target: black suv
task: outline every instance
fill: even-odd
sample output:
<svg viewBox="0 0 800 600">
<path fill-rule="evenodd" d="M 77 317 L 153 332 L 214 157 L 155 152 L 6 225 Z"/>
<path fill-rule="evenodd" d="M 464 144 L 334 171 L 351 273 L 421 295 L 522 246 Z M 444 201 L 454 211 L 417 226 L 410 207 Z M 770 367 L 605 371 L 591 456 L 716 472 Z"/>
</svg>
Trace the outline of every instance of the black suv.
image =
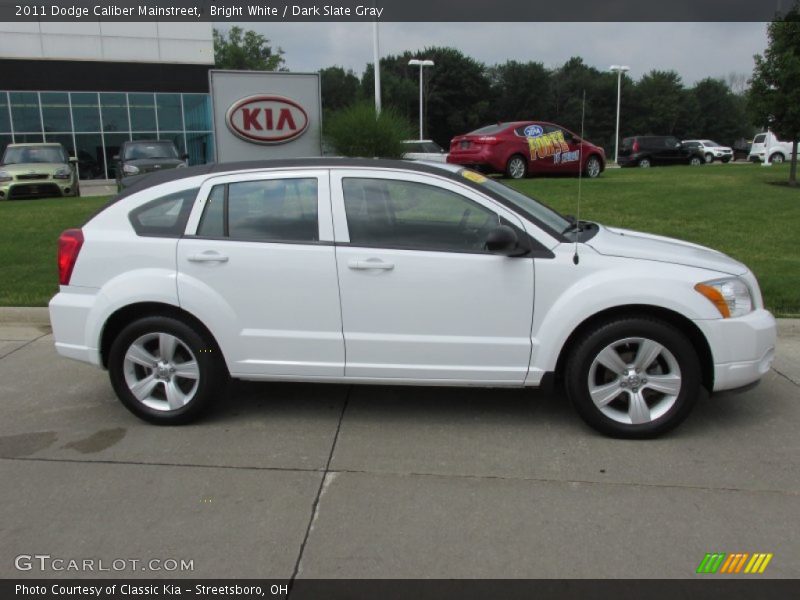
<svg viewBox="0 0 800 600">
<path fill-rule="evenodd" d="M 135 141 L 127 141 L 123 143 L 118 154 L 113 156 L 118 187 L 120 187 L 122 179 L 130 176 L 134 176 L 160 170 L 187 167 L 186 161 L 189 155 L 179 155 L 174 143 L 169 140 L 137 140 Z"/>
<path fill-rule="evenodd" d="M 673 136 L 636 136 L 623 139 L 620 146 L 618 164 L 623 167 L 633 166 L 646 167 L 658 165 L 688 164 L 698 166 L 705 163 L 705 158 L 701 150 L 690 145 L 685 145 L 677 138 Z"/>
</svg>

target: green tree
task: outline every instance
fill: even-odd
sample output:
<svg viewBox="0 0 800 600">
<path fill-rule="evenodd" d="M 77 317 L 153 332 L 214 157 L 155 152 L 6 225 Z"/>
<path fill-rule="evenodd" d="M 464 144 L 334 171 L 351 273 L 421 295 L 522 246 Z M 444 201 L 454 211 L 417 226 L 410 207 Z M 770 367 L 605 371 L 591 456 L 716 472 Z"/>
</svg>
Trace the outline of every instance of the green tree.
<svg viewBox="0 0 800 600">
<path fill-rule="evenodd" d="M 452 137 L 475 129 L 485 123 L 490 105 L 490 87 L 485 65 L 465 55 L 457 49 L 446 47 L 429 47 L 417 52 L 405 52 L 401 55 L 389 56 L 381 59 L 381 79 L 383 105 L 396 108 L 397 112 L 411 121 L 418 119 L 419 101 L 419 67 L 408 67 L 408 61 L 413 58 L 432 59 L 436 65 L 425 69 L 425 82 L 424 93 L 426 136 L 447 148 Z M 362 80 L 362 88 L 365 98 L 373 98 L 374 72 L 372 65 L 368 65 Z"/>
<path fill-rule="evenodd" d="M 550 92 L 550 73 L 541 62 L 520 62 L 512 60 L 489 68 L 487 73 L 491 87 L 492 102 L 491 107 L 493 116 L 498 120 L 522 120 L 547 118 Z"/>
<path fill-rule="evenodd" d="M 628 121 L 631 131 L 639 134 L 672 135 L 681 136 L 686 123 L 681 123 L 681 118 L 691 118 L 695 111 L 693 106 L 686 106 L 694 102 L 688 96 L 679 75 L 674 71 L 666 71 L 652 70 L 641 78 L 635 87 L 632 100 L 633 116 Z"/>
<path fill-rule="evenodd" d="M 763 56 L 756 55 L 749 97 L 749 109 L 755 123 L 762 126 L 766 123 L 781 139 L 791 139 L 793 143 L 789 184 L 793 186 L 797 185 L 797 163 L 798 137 L 800 137 L 800 14 L 797 3 L 782 19 L 778 18 L 768 26 L 768 47 Z"/>
<path fill-rule="evenodd" d="M 226 34 L 218 29 L 213 29 L 213 35 L 215 66 L 222 69 L 275 71 L 286 71 L 283 56 L 284 52 L 280 47 L 273 49 L 268 39 L 252 30 L 245 31 L 237 26 L 233 26 Z"/>
<path fill-rule="evenodd" d="M 338 110 L 351 105 L 359 100 L 360 94 L 360 82 L 358 78 L 352 70 L 345 71 L 341 66 L 333 66 L 320 70 L 322 103 L 324 111 Z"/>
<path fill-rule="evenodd" d="M 749 131 L 743 98 L 734 94 L 728 85 L 722 79 L 707 78 L 698 82 L 691 88 L 690 93 L 694 97 L 697 108 L 692 126 L 687 131 L 684 137 L 699 138 L 708 138 L 727 145 L 733 145 L 736 140 L 747 135 Z"/>
</svg>

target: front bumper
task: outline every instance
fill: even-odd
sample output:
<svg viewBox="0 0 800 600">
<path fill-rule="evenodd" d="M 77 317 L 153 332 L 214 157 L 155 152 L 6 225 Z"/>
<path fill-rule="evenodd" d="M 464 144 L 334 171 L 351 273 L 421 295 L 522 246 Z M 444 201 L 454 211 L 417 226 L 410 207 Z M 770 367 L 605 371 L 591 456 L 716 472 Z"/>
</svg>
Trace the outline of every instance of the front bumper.
<svg viewBox="0 0 800 600">
<path fill-rule="evenodd" d="M 730 319 L 698 320 L 694 323 L 701 329 L 709 343 L 714 363 L 714 382 L 713 391 L 729 390 L 747 386 L 757 381 L 768 372 L 774 358 L 777 335 L 775 319 L 768 310 L 758 309 L 744 316 Z"/>
<path fill-rule="evenodd" d="M 16 181 L 0 183 L 0 200 L 18 199 L 44 197 L 60 197 L 74 195 L 76 187 L 75 182 L 71 180 L 41 179 L 42 180 Z"/>
</svg>

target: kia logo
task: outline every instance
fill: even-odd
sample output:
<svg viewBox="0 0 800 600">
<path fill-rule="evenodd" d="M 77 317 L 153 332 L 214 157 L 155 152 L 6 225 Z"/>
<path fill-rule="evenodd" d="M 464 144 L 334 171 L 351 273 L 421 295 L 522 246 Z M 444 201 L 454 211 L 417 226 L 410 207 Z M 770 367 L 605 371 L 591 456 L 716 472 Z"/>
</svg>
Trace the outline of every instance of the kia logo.
<svg viewBox="0 0 800 600">
<path fill-rule="evenodd" d="M 238 137 L 246 141 L 261 144 L 277 144 L 289 142 L 301 136 L 308 127 L 308 117 L 306 111 L 296 102 L 286 97 L 266 95 L 258 95 L 244 98 L 231 105 L 226 114 L 226 122 L 229 129 Z"/>
</svg>

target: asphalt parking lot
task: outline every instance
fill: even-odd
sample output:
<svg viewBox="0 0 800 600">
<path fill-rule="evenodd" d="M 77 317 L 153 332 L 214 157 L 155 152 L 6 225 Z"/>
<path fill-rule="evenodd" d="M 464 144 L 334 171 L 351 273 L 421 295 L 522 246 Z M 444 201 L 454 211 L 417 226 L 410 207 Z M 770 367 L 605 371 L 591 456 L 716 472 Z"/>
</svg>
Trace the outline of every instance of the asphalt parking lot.
<svg viewBox="0 0 800 600">
<path fill-rule="evenodd" d="M 105 373 L 56 356 L 47 327 L 0 324 L 0 538 L 0 578 L 65 576 L 59 572 L 16 571 L 16 555 L 42 553 L 64 558 L 192 559 L 192 573 L 128 572 L 88 573 L 84 576 L 146 577 L 355 578 L 419 577 L 424 578 L 691 578 L 706 552 L 769 552 L 775 555 L 762 577 L 800 577 L 800 324 L 786 320 L 782 325 L 776 367 L 755 390 L 703 399 L 689 420 L 669 437 L 652 441 L 622 441 L 603 438 L 582 424 L 561 396 L 532 391 L 234 383 L 211 417 L 193 426 L 165 428 L 144 424 L 124 410 L 113 395 Z"/>
</svg>

